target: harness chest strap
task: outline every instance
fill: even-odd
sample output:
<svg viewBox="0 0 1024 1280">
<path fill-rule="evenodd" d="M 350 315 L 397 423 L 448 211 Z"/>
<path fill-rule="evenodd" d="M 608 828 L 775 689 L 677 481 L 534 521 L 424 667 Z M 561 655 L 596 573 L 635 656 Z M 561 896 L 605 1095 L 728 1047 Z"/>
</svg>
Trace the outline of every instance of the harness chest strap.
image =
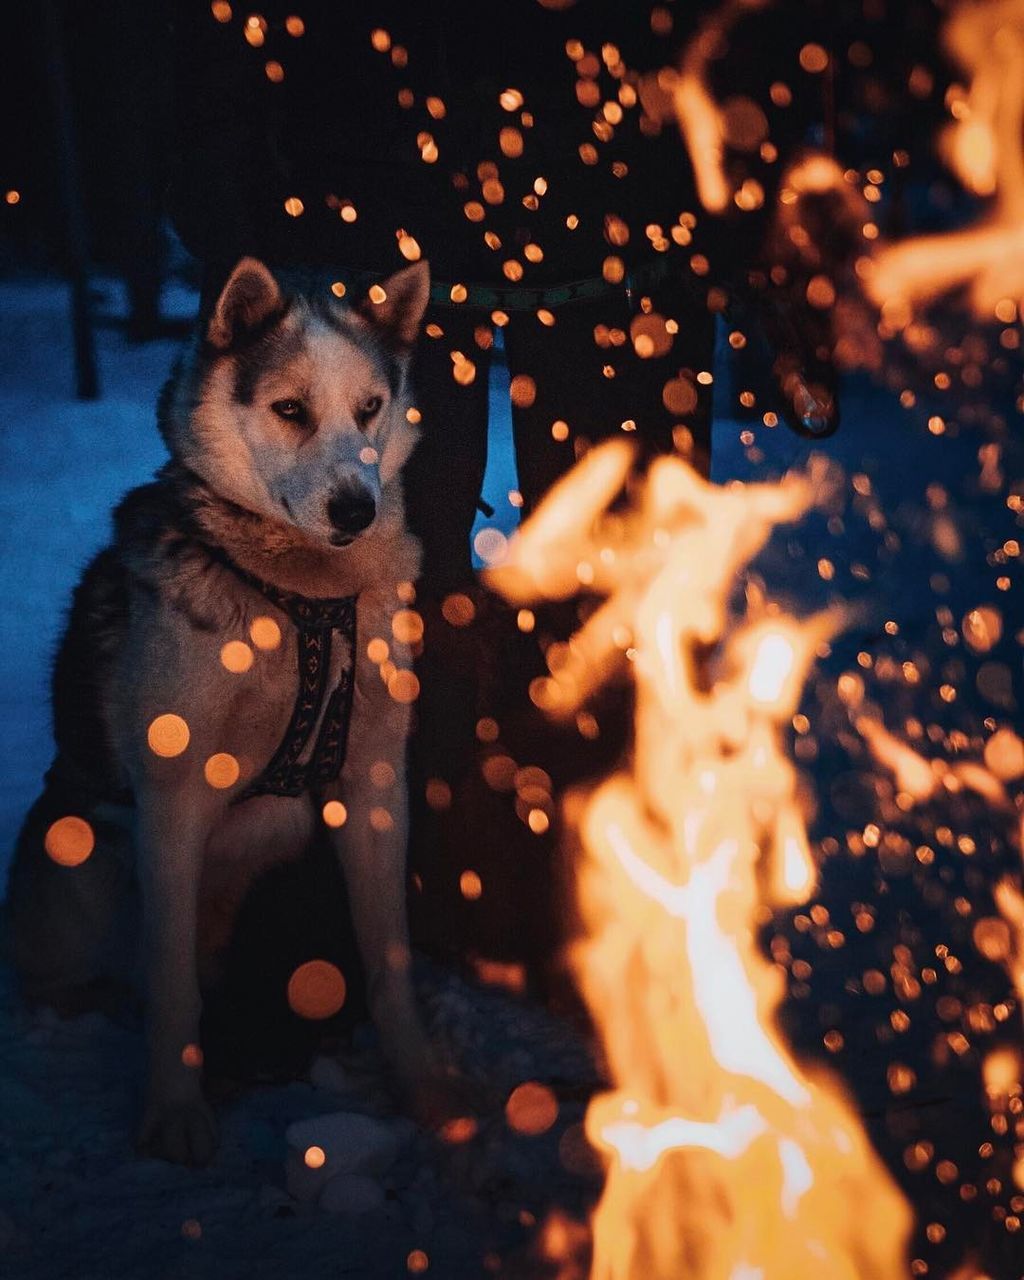
<svg viewBox="0 0 1024 1280">
<path fill-rule="evenodd" d="M 257 795 L 298 796 L 308 791 L 314 797 L 338 777 L 344 764 L 354 691 L 354 674 L 356 643 L 356 597 L 311 598 L 284 591 L 241 569 L 221 553 L 216 557 L 291 619 L 297 630 L 298 684 L 295 704 L 285 734 L 265 769 L 230 802 L 236 804 Z M 312 754 L 306 764 L 300 761 L 324 705 L 329 677 L 333 635 L 337 634 L 348 643 L 349 656 L 338 683 L 328 700 Z"/>
</svg>

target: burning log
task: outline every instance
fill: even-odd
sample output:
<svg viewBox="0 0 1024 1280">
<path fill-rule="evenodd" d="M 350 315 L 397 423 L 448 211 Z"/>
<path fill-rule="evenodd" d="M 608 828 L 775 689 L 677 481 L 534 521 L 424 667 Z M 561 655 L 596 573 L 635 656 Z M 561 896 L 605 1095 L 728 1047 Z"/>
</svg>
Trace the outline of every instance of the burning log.
<svg viewBox="0 0 1024 1280">
<path fill-rule="evenodd" d="M 803 902 L 817 879 L 781 729 L 793 712 L 816 649 L 837 625 L 830 614 L 797 621 L 769 603 L 736 618 L 728 607 L 736 575 L 762 547 L 776 524 L 797 519 L 813 503 L 813 486 L 797 476 L 776 485 L 710 485 L 675 457 L 654 461 L 639 499 L 626 514 L 608 509 L 631 471 L 632 451 L 619 440 L 595 449 L 555 489 L 511 543 L 506 561 L 489 575 L 494 586 L 515 603 L 564 599 L 583 588 L 605 597 L 534 698 L 556 715 L 573 714 L 592 690 L 627 665 L 636 686 L 635 741 L 630 762 L 584 798 L 578 823 L 583 846 L 576 893 L 585 935 L 574 949 L 574 970 L 600 1034 L 614 1087 L 591 1102 L 586 1133 L 607 1159 L 607 1182 L 593 1221 L 593 1280 L 800 1280 L 902 1277 L 910 1214 L 834 1080 L 802 1072 L 774 1026 L 783 980 L 757 947 L 756 929 L 772 908 Z"/>
</svg>

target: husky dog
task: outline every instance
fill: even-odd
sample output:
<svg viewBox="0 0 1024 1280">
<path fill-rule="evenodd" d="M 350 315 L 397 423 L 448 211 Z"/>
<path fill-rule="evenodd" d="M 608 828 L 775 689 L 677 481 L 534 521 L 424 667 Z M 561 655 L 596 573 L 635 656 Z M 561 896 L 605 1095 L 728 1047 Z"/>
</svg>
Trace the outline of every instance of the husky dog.
<svg viewBox="0 0 1024 1280">
<path fill-rule="evenodd" d="M 437 1099 L 442 1086 L 415 1008 L 409 970 L 405 899 L 406 814 L 405 748 L 414 681 L 407 629 L 391 625 L 418 570 L 419 546 L 406 529 L 400 476 L 417 438 L 407 392 L 407 369 L 430 290 L 427 266 L 419 263 L 392 276 L 359 307 L 345 307 L 328 294 L 287 290 L 263 263 L 248 257 L 236 265 L 196 342 L 162 395 L 160 424 L 172 457 L 153 482 L 128 494 L 115 515 L 115 541 L 89 565 L 77 590 L 53 677 L 56 758 L 21 834 L 8 892 L 14 959 L 30 995 L 55 1002 L 102 978 L 126 885 L 136 880 L 141 891 L 149 1062 L 142 1149 L 181 1163 L 209 1160 L 217 1139 L 199 1075 L 200 960 L 223 940 L 224 888 L 277 860 L 298 856 L 324 827 L 344 870 L 371 1011 L 386 1055 L 412 1100 Z"/>
</svg>

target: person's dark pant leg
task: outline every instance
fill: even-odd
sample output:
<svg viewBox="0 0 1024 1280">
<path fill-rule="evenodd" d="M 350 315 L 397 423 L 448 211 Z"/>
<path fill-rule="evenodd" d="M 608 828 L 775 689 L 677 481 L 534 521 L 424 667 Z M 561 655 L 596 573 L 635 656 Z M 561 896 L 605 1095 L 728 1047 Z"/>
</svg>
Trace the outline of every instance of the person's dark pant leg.
<svg viewBox="0 0 1024 1280">
<path fill-rule="evenodd" d="M 675 334 L 664 329 L 659 345 L 672 338 L 666 351 L 643 358 L 631 336 L 631 320 L 642 311 L 640 299 L 622 293 L 561 308 L 552 327 L 542 325 L 532 313 L 515 313 L 504 333 L 512 388 L 512 411 L 519 482 L 527 517 L 554 482 L 573 466 L 578 449 L 622 433 L 636 440 L 643 455 L 675 452 L 688 457 L 706 474 L 710 454 L 711 384 L 697 375 L 711 373 L 716 322 L 701 300 L 675 286 L 650 299 L 650 313 L 674 322 Z M 545 834 L 536 834 L 519 820 L 509 825 L 507 869 L 501 888 L 508 909 L 525 921 L 521 945 L 532 974 L 552 979 L 551 965 L 565 939 L 567 906 L 561 872 L 563 834 L 557 802 L 567 789 L 610 770 L 628 742 L 632 703 L 625 685 L 605 690 L 591 708 L 600 727 L 599 737 L 585 736 L 575 723 L 555 725 L 531 704 L 527 691 L 531 679 L 545 672 L 543 653 L 549 643 L 564 641 L 580 622 L 575 604 L 537 607 L 533 647 L 521 643 L 503 673 L 503 709 L 494 715 L 501 728 L 501 746 L 521 764 L 540 765 L 550 775 L 556 794 L 555 820 Z"/>
<path fill-rule="evenodd" d="M 489 354 L 476 346 L 474 314 L 432 307 L 427 312 L 412 368 L 414 403 L 422 416 L 420 441 L 404 472 L 404 488 L 409 525 L 423 545 L 422 583 L 428 592 L 438 595 L 468 582 L 472 576 L 469 541 L 486 466 Z M 475 374 L 469 382 L 456 380 L 455 351 L 475 365 Z"/>
<path fill-rule="evenodd" d="M 713 373 L 716 327 L 715 316 L 708 309 L 702 292 L 670 281 L 662 284 L 647 295 L 649 310 L 644 308 L 639 297 L 625 324 L 627 341 L 622 348 L 615 381 L 617 399 L 625 419 L 633 420 L 642 450 L 647 457 L 673 452 L 683 457 L 706 477 L 710 472 L 711 434 L 713 411 Z M 658 352 L 663 344 L 669 344 L 663 354 L 644 355 L 646 336 Z M 663 321 L 677 332 L 672 333 L 662 325 Z M 636 341 L 629 339 L 632 325 Z"/>
<path fill-rule="evenodd" d="M 715 320 L 699 294 L 674 284 L 664 284 L 648 297 L 657 353 L 645 356 L 645 343 L 633 341 L 632 323 L 645 314 L 640 297 L 628 298 L 625 292 L 562 307 L 552 327 L 542 326 L 533 314 L 516 315 L 506 330 L 505 340 L 513 389 L 513 419 L 519 480 L 526 512 L 532 509 L 555 480 L 570 468 L 576 456 L 577 442 L 589 444 L 621 432 L 633 434 L 646 455 L 678 451 L 707 475 L 710 456 L 712 385 L 707 379 L 714 364 Z M 655 319 L 671 322 L 672 333 Z"/>
<path fill-rule="evenodd" d="M 608 353 L 594 342 L 595 325 L 607 325 L 613 309 L 610 300 L 569 304 L 557 311 L 554 326 L 543 326 L 533 313 L 516 313 L 504 333 L 511 382 L 513 427 L 519 487 L 524 499 L 524 515 L 528 514 L 555 480 L 570 469 L 576 458 L 576 442 L 593 442 L 612 433 L 621 421 L 605 369 Z"/>
<path fill-rule="evenodd" d="M 424 556 L 416 606 L 424 621 L 423 647 L 414 664 L 421 686 L 409 750 L 410 864 L 414 877 L 410 919 L 415 943 L 436 954 L 461 954 L 472 944 L 459 887 L 460 871 L 472 864 L 479 835 L 464 799 L 476 761 L 479 671 L 475 625 L 452 625 L 464 620 L 477 595 L 470 555 L 470 537 L 486 465 L 489 353 L 478 348 L 474 334 L 480 314 L 431 307 L 428 311 L 413 363 L 413 401 L 422 416 L 420 442 L 404 473 L 404 491 L 410 527 L 422 543 Z M 470 380 L 464 364 L 457 379 L 454 352 L 476 367 Z M 465 597 L 456 610 L 444 603 L 453 594 Z"/>
</svg>

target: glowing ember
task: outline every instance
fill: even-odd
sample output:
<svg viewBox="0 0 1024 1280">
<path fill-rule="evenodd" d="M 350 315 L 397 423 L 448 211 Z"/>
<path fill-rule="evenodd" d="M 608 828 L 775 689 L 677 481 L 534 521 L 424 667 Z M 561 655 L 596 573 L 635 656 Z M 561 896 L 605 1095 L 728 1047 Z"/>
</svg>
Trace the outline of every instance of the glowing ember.
<svg viewBox="0 0 1024 1280">
<path fill-rule="evenodd" d="M 984 797 L 998 807 L 1009 807 L 1008 798 L 1000 779 L 976 762 L 960 761 L 950 765 L 939 759 L 928 761 L 911 748 L 897 739 L 879 723 L 864 717 L 855 722 L 857 729 L 864 737 L 877 761 L 894 774 L 898 787 L 915 801 L 922 801 L 931 797 L 941 783 L 946 780 L 955 788 L 959 786 L 965 787 Z"/>
<path fill-rule="evenodd" d="M 609 1161 L 606 1189 L 594 1217 L 594 1280 L 838 1278 L 903 1276 L 909 1213 L 833 1082 L 805 1077 L 773 1026 L 782 980 L 757 947 L 754 927 L 764 907 L 802 902 L 816 880 L 796 794 L 796 776 L 781 747 L 815 648 L 835 627 L 827 616 L 800 622 L 774 611 L 735 619 L 727 608 L 735 575 L 763 546 L 774 524 L 799 517 L 811 503 L 810 485 L 795 477 L 776 485 L 712 487 L 676 457 L 657 460 L 631 513 L 608 513 L 630 470 L 632 451 L 616 440 L 593 450 L 555 489 L 511 542 L 506 560 L 489 578 L 514 604 L 570 597 L 584 580 L 604 601 L 560 655 L 543 690 L 543 702 L 559 715 L 575 715 L 583 699 L 614 672 L 630 666 L 637 686 L 636 734 L 632 764 L 597 787 L 582 804 L 578 900 L 586 935 L 574 950 L 576 976 L 600 1030 L 615 1088 L 591 1103 L 585 1130 Z"/>
<path fill-rule="evenodd" d="M 894 737 L 879 722 L 864 717 L 857 720 L 856 727 L 865 738 L 873 754 L 879 763 L 893 772 L 899 790 L 918 800 L 925 800 L 932 795 L 939 783 L 939 778 L 929 763 L 911 748 Z"/>
<path fill-rule="evenodd" d="M 860 719 L 857 724 L 879 763 L 893 771 L 898 785 L 914 802 L 928 799 L 942 782 L 953 791 L 960 788 L 972 791 L 986 800 L 994 811 L 1012 820 L 1016 817 L 1014 808 L 999 776 L 988 767 L 990 753 L 986 747 L 985 765 L 971 761 L 957 761 L 951 765 L 941 759 L 928 762 L 877 724 Z M 980 955 L 1002 964 L 1024 1003 L 1024 894 L 1008 876 L 995 885 L 994 900 L 1002 918 L 981 918 L 975 926 L 973 938 Z M 1017 819 L 1017 847 L 1024 847 L 1024 820 Z M 930 789 L 923 786 L 926 773 L 931 777 Z M 1015 735 L 1003 729 L 1009 740 L 1015 740 Z M 913 780 L 922 784 L 915 788 Z"/>
</svg>

